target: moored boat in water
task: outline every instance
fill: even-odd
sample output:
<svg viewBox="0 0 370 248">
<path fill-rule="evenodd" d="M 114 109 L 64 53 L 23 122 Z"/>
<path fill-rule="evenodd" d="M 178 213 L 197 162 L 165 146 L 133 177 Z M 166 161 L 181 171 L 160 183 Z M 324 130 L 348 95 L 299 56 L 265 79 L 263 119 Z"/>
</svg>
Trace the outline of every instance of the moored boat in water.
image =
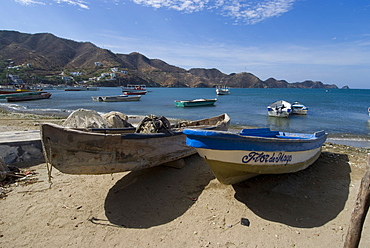
<svg viewBox="0 0 370 248">
<path fill-rule="evenodd" d="M 111 102 L 118 102 L 135 101 L 139 101 L 141 97 L 141 95 L 120 95 L 116 96 L 92 96 L 92 100 L 94 101 Z"/>
<path fill-rule="evenodd" d="M 124 95 L 145 95 L 147 92 L 146 85 L 134 85 L 128 84 L 128 85 L 124 87 L 122 86 L 121 88 Z"/>
<path fill-rule="evenodd" d="M 29 91 L 25 92 L 21 92 L 5 94 L 0 94 L 0 99 L 5 99 L 11 97 L 21 97 L 33 95 L 38 95 L 42 92 L 40 91 Z"/>
<path fill-rule="evenodd" d="M 263 174 L 276 174 L 297 172 L 306 168 L 317 160 L 321 153 L 321 148 L 328 135 L 323 131 L 316 132 L 312 134 L 292 133 L 273 131 L 267 128 L 258 128 L 256 129 L 243 129 L 240 133 L 187 129 L 183 131 L 187 136 L 187 145 L 195 148 L 200 156 L 203 157 L 212 170 L 218 180 L 224 184 L 234 184 L 255 176 Z"/>
<path fill-rule="evenodd" d="M 50 98 L 52 94 L 47 92 L 39 92 L 39 94 L 27 95 L 18 96 L 14 96 L 6 97 L 6 100 L 9 102 L 29 101 L 34 100 L 48 99 Z"/>
<path fill-rule="evenodd" d="M 67 87 L 63 90 L 66 91 L 95 91 L 99 90 L 99 88 L 94 86 L 70 86 L 72 87 Z"/>
<path fill-rule="evenodd" d="M 230 91 L 228 87 L 224 86 L 216 86 L 216 94 L 219 95 L 226 95 L 230 94 Z"/>
<path fill-rule="evenodd" d="M 277 117 L 289 117 L 292 111 L 291 105 L 289 102 L 282 100 L 281 100 L 273 103 L 267 107 L 268 112 L 268 116 Z"/>
<path fill-rule="evenodd" d="M 307 115 L 308 108 L 304 105 L 298 102 L 294 102 L 291 106 L 292 112 L 292 114 L 301 115 Z"/>
<path fill-rule="evenodd" d="M 216 98 L 214 99 L 209 99 L 201 98 L 203 99 L 185 100 L 175 100 L 174 102 L 176 107 L 193 107 L 206 106 L 210 106 L 214 105 L 217 100 Z"/>
</svg>

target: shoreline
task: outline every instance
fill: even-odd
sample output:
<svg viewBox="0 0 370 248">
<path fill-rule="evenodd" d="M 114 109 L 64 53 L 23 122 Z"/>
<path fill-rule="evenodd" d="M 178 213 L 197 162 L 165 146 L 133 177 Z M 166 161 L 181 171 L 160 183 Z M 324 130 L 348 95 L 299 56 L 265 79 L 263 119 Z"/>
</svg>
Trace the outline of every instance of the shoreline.
<svg viewBox="0 0 370 248">
<path fill-rule="evenodd" d="M 11 116 L 12 115 L 19 116 L 19 118 L 23 118 L 26 116 L 42 119 L 50 120 L 51 119 L 59 119 L 61 120 L 68 117 L 73 111 L 71 110 L 46 110 L 48 111 L 40 110 L 20 110 L 8 107 L 0 106 L 0 115 L 6 114 Z M 327 142 L 336 143 L 334 144 L 352 146 L 359 148 L 370 149 L 370 140 L 368 135 L 341 134 L 340 133 L 336 134 L 330 133 L 329 132 Z M 255 128 L 257 127 L 245 126 L 230 125 L 229 130 L 233 132 L 237 132 L 241 129 L 246 128 Z M 143 116 L 131 115 L 124 113 L 128 116 L 132 116 L 134 119 L 138 117 L 145 117 Z"/>
</svg>

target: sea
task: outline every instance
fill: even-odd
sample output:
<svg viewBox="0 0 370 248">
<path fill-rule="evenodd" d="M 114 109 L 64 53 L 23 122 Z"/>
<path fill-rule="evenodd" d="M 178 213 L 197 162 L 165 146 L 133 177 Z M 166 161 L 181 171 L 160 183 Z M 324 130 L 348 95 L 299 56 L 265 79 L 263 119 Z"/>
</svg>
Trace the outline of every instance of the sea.
<svg viewBox="0 0 370 248">
<path fill-rule="evenodd" d="M 195 120 L 215 116 L 226 112 L 231 117 L 231 130 L 249 127 L 267 127 L 273 130 L 288 132 L 294 132 L 311 133 L 322 130 L 328 133 L 329 141 L 336 143 L 366 148 L 370 148 L 370 119 L 368 111 L 370 104 L 370 89 L 284 89 L 280 88 L 268 89 L 230 88 L 230 95 L 216 95 L 215 88 L 148 88 L 148 93 L 142 96 L 140 101 L 126 102 L 96 102 L 92 100 L 92 96 L 110 96 L 122 94 L 120 87 L 101 87 L 96 91 L 66 91 L 62 89 L 48 90 L 52 95 L 50 99 L 10 103 L 0 99 L 0 107 L 6 108 L 20 112 L 43 114 L 52 114 L 62 116 L 67 116 L 73 111 L 81 108 L 94 110 L 103 113 L 118 111 L 127 115 L 153 115 L 176 119 Z M 297 101 L 308 107 L 308 115 L 293 115 L 288 118 L 267 117 L 267 105 L 279 100 L 284 100 L 292 103 Z M 189 100 L 199 98 L 217 98 L 217 103 L 213 106 L 180 108 L 174 105 L 174 100 Z"/>
</svg>

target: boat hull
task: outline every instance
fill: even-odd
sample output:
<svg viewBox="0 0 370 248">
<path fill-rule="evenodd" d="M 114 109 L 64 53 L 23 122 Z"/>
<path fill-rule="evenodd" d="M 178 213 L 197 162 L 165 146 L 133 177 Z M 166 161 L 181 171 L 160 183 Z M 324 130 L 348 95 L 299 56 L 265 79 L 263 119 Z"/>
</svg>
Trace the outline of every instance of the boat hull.
<svg viewBox="0 0 370 248">
<path fill-rule="evenodd" d="M 174 102 L 176 107 L 192 107 L 209 106 L 213 106 L 217 100 L 218 99 L 196 99 L 194 100 L 177 100 Z"/>
<path fill-rule="evenodd" d="M 0 94 L 0 99 L 5 99 L 9 97 L 20 97 L 33 95 L 37 95 L 41 94 L 41 91 L 32 91 L 28 92 L 23 92 L 8 94 Z"/>
<path fill-rule="evenodd" d="M 146 91 L 123 91 L 123 94 L 126 95 L 144 95 L 148 92 Z"/>
<path fill-rule="evenodd" d="M 123 94 L 128 95 L 145 95 L 147 93 L 146 86 L 147 85 L 132 85 L 128 84 L 127 87 L 121 87 Z"/>
<path fill-rule="evenodd" d="M 268 110 L 268 116 L 275 117 L 282 117 L 284 118 L 289 117 L 290 113 L 286 111 L 280 111 L 272 110 Z"/>
<path fill-rule="evenodd" d="M 282 117 L 284 118 L 289 117 L 292 111 L 291 106 L 291 104 L 283 100 L 281 100 L 273 103 L 269 106 L 267 108 L 268 112 L 268 116 L 275 117 Z"/>
<path fill-rule="evenodd" d="M 222 130 L 227 130 L 230 122 L 230 117 L 226 114 L 196 121 L 184 122 L 179 123 L 171 127 L 172 134 L 156 133 L 145 134 L 143 133 L 135 133 L 135 128 L 129 128 L 124 130 L 112 128 L 96 128 L 88 130 L 79 130 L 48 123 L 41 124 L 41 138 L 46 162 L 50 164 L 61 172 L 69 174 L 109 174 L 119 172 L 138 170 L 147 168 L 178 160 L 196 153 L 195 149 L 186 145 L 186 137 L 182 131 L 185 126 L 191 126 L 195 128 Z"/>
<path fill-rule="evenodd" d="M 22 96 L 6 97 L 6 98 L 8 102 L 12 102 L 27 101 L 37 100 L 48 99 L 50 98 L 52 94 L 50 93 L 39 93 L 41 94 L 31 95 Z"/>
<path fill-rule="evenodd" d="M 42 141 L 45 155 L 49 163 L 61 172 L 69 174 L 106 174 L 143 169 L 180 159 L 196 153 L 194 149 L 186 145 L 186 138 L 184 134 L 180 133 L 174 135 L 160 134 L 110 134 L 92 133 L 75 130 L 68 128 L 61 128 L 56 125 L 50 124 L 43 124 L 41 127 Z"/>
<path fill-rule="evenodd" d="M 261 151 L 228 151 L 212 150 L 197 148 L 198 154 L 205 159 L 206 162 L 210 167 L 217 179 L 224 184 L 234 184 L 262 174 L 274 174 L 293 173 L 305 169 L 317 160 L 321 153 L 321 148 L 317 148 L 309 151 L 297 152 L 268 152 L 268 153 Z M 263 160 L 258 160 L 258 159 L 247 162 L 246 154 L 262 154 L 267 157 L 271 158 L 271 162 Z M 284 157 L 293 159 L 290 161 L 285 161 Z M 276 161 L 272 162 L 274 157 Z"/>
<path fill-rule="evenodd" d="M 217 93 L 217 95 L 228 95 L 231 93 L 228 91 L 219 90 L 215 93 Z"/>
<path fill-rule="evenodd" d="M 120 102 L 135 101 L 139 101 L 141 97 L 141 95 L 121 95 L 117 96 L 93 96 L 92 99 L 94 101 L 111 102 Z"/>
<path fill-rule="evenodd" d="M 228 132 L 222 132 L 186 129 L 184 132 L 187 136 L 187 144 L 195 148 L 200 156 L 204 158 L 220 182 L 226 184 L 233 184 L 261 174 L 277 174 L 297 172 L 306 168 L 313 163 L 320 156 L 322 144 L 325 142 L 327 135 L 322 131 L 312 134 L 286 133 L 265 129 L 245 129 L 239 134 L 235 134 Z"/>
<path fill-rule="evenodd" d="M 292 110 L 292 114 L 299 115 L 307 115 L 308 108 L 302 104 L 301 104 L 298 102 L 294 102 L 291 106 Z"/>
<path fill-rule="evenodd" d="M 298 109 L 292 108 L 292 114 L 299 115 L 307 115 L 307 111 L 309 110 L 305 109 Z"/>
</svg>

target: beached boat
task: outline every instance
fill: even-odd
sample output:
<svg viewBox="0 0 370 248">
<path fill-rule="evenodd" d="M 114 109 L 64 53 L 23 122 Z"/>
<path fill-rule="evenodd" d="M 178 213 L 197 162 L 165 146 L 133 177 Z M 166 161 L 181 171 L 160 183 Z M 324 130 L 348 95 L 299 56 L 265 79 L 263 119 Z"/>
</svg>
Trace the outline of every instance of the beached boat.
<svg viewBox="0 0 370 248">
<path fill-rule="evenodd" d="M 39 94 L 31 95 L 16 96 L 6 97 L 6 100 L 9 102 L 28 101 L 35 100 L 48 99 L 50 98 L 52 94 L 47 92 L 39 92 Z"/>
<path fill-rule="evenodd" d="M 151 167 L 175 161 L 196 153 L 195 149 L 186 145 L 186 136 L 181 131 L 186 127 L 223 130 L 227 130 L 230 122 L 230 117 L 226 114 L 223 115 L 191 122 L 182 122 L 172 125 L 163 117 L 156 119 L 156 122 L 145 122 L 146 118 L 135 128 L 89 128 L 79 129 L 46 123 L 41 125 L 41 138 L 46 161 L 63 173 L 72 174 L 108 174 L 118 172 L 137 170 Z M 159 130 L 163 133 L 150 133 L 157 124 L 161 124 L 164 128 Z"/>
<path fill-rule="evenodd" d="M 174 102 L 176 107 L 193 107 L 206 106 L 210 106 L 214 105 L 217 100 L 216 98 L 214 99 L 205 99 L 205 98 L 203 99 L 185 100 L 175 100 Z"/>
<path fill-rule="evenodd" d="M 302 115 L 306 115 L 308 110 L 308 108 L 304 105 L 298 102 L 294 102 L 291 106 L 292 112 L 292 114 Z"/>
<path fill-rule="evenodd" d="M 320 131 L 313 134 L 288 133 L 273 131 L 267 128 L 258 128 L 256 129 L 244 129 L 239 133 L 213 131 L 189 129 L 183 131 L 187 136 L 187 145 L 194 147 L 200 156 L 204 158 L 219 181 L 224 184 L 234 184 L 255 176 L 263 174 L 277 174 L 297 172 L 306 168 L 317 160 L 321 153 L 321 148 L 328 135 L 324 131 Z"/>
<path fill-rule="evenodd" d="M 20 97 L 34 95 L 38 95 L 42 92 L 40 91 L 30 91 L 26 92 L 13 93 L 5 94 L 0 94 L 0 99 L 5 99 L 9 97 Z"/>
<path fill-rule="evenodd" d="M 267 107 L 268 113 L 269 116 L 278 117 L 289 117 L 292 111 L 290 103 L 283 100 L 281 100 L 273 103 Z"/>
<path fill-rule="evenodd" d="M 147 85 L 131 85 L 129 84 L 125 87 L 122 86 L 121 88 L 124 95 L 145 95 L 147 93 L 146 86 Z"/>
<path fill-rule="evenodd" d="M 226 95 L 230 94 L 229 88 L 225 86 L 216 86 L 216 94 L 219 95 Z"/>
<path fill-rule="evenodd" d="M 139 101 L 141 97 L 141 95 L 120 95 L 116 96 L 92 96 L 92 100 L 95 101 L 112 102 L 118 102 L 135 101 Z"/>
</svg>

